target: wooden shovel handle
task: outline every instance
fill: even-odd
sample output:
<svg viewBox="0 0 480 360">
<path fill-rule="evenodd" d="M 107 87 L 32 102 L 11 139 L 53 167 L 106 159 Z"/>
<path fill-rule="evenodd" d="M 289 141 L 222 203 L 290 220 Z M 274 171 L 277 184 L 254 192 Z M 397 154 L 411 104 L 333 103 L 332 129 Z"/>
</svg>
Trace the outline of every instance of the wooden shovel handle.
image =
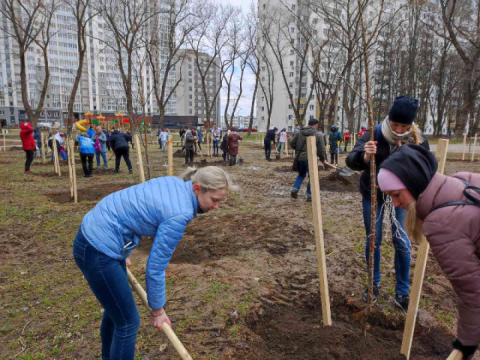
<svg viewBox="0 0 480 360">
<path fill-rule="evenodd" d="M 463 359 L 463 355 L 461 351 L 454 349 L 447 359 L 448 360 L 461 360 Z"/>
<path fill-rule="evenodd" d="M 173 345 L 180 357 L 184 360 L 192 360 L 192 359 L 188 352 L 171 328 L 165 321 L 162 325 L 162 330 L 168 338 Z M 147 295 L 142 287 L 127 267 L 127 274 L 128 280 L 132 287 L 141 299 L 145 306 L 150 310 L 151 310 L 148 304 Z"/>
</svg>

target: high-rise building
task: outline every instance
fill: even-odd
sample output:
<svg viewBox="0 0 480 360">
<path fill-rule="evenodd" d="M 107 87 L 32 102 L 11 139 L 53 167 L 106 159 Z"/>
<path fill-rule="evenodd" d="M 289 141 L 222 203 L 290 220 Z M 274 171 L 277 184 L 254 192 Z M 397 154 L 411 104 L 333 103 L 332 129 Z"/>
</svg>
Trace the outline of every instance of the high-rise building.
<svg viewBox="0 0 480 360">
<path fill-rule="evenodd" d="M 181 50 L 178 55 L 183 58 L 179 63 L 179 68 L 176 72 L 177 80 L 181 77 L 182 80 L 176 90 L 177 112 L 178 116 L 198 116 L 198 122 L 201 126 L 207 119 L 207 108 L 204 99 L 204 95 L 201 77 L 196 60 L 196 54 L 194 50 Z M 211 120 L 214 124 L 220 125 L 220 94 L 215 98 L 220 85 L 220 68 L 219 60 L 215 59 L 209 69 L 206 77 L 207 95 L 209 98 L 208 106 L 212 107 Z M 204 53 L 200 53 L 199 62 L 202 67 L 202 73 L 204 73 L 208 64 L 213 58 L 209 55 Z M 214 100 L 214 106 L 211 105 Z"/>
<path fill-rule="evenodd" d="M 96 16 L 87 24 L 87 50 L 84 61 L 81 80 L 78 88 L 73 110 L 75 117 L 81 118 L 83 113 L 90 111 L 95 114 L 102 114 L 126 113 L 126 96 L 118 66 L 117 53 L 107 44 L 114 39 L 107 23 L 101 16 Z M 67 118 L 68 103 L 79 64 L 76 23 L 69 7 L 60 5 L 54 15 L 51 28 L 56 30 L 50 42 L 48 53 L 50 76 L 49 87 L 39 121 L 60 123 L 62 119 Z M 20 61 L 18 57 L 18 46 L 13 37 L 9 37 L 11 27 L 6 18 L 1 15 L 0 20 L 0 120 L 3 125 L 14 126 L 26 118 L 21 95 L 20 68 Z M 153 76 L 143 53 L 134 59 L 133 88 L 135 113 L 143 113 L 142 92 L 147 116 L 159 112 L 153 91 Z M 27 93 L 33 110 L 37 107 L 45 73 L 45 66 L 41 49 L 33 42 L 27 53 Z M 158 38 L 164 40 L 169 30 L 167 12 L 156 17 L 160 23 L 153 27 L 159 31 Z M 176 96 L 172 96 L 166 108 L 166 114 L 173 115 L 177 114 Z M 167 83 L 167 93 L 173 85 L 175 80 L 175 69 L 171 69 Z M 160 50 L 159 69 L 165 63 L 166 57 Z M 91 17 L 91 9 L 85 15 Z M 159 0 L 160 7 L 163 0 Z M 143 92 L 139 91 L 143 86 Z"/>
</svg>

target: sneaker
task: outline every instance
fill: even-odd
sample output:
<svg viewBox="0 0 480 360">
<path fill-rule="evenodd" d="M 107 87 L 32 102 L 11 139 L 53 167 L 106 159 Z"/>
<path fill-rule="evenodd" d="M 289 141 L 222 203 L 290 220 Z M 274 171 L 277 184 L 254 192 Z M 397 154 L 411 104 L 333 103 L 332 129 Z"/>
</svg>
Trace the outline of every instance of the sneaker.
<svg viewBox="0 0 480 360">
<path fill-rule="evenodd" d="M 373 297 L 372 302 L 375 303 L 376 303 L 378 299 L 379 293 L 380 290 L 379 285 L 374 285 L 373 288 Z M 367 288 L 363 296 L 363 298 L 364 302 L 368 303 L 369 293 L 369 289 Z"/>
<path fill-rule="evenodd" d="M 291 191 L 291 196 L 293 199 L 297 199 L 298 195 L 298 190 L 294 189 Z"/>
<path fill-rule="evenodd" d="M 84 178 L 90 178 L 93 176 L 91 175 L 85 175 Z"/>
<path fill-rule="evenodd" d="M 133 174 L 133 170 L 131 169 L 129 169 L 129 174 Z"/>
<path fill-rule="evenodd" d="M 27 171 L 26 172 L 25 170 L 24 175 L 27 175 L 31 173 L 31 171 L 29 170 Z"/>
<path fill-rule="evenodd" d="M 407 314 L 408 310 L 409 300 L 409 296 L 407 295 L 401 296 L 395 295 L 394 303 L 403 311 L 405 315 Z"/>
<path fill-rule="evenodd" d="M 108 165 L 106 164 L 101 167 L 104 169 L 108 169 Z"/>
<path fill-rule="evenodd" d="M 118 169 L 114 169 L 113 172 L 113 173 L 117 173 L 120 171 Z"/>
<path fill-rule="evenodd" d="M 309 196 L 306 200 L 307 204 L 309 202 L 312 202 L 312 198 L 310 197 Z"/>
</svg>

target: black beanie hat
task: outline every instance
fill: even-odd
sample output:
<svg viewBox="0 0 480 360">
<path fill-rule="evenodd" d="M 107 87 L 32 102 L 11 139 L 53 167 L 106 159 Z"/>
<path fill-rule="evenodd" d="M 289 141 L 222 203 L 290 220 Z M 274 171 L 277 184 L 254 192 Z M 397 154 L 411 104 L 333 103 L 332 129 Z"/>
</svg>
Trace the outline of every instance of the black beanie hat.
<svg viewBox="0 0 480 360">
<path fill-rule="evenodd" d="M 436 172 L 438 167 L 438 163 L 435 157 L 430 151 L 419 145 L 403 145 L 393 154 L 384 161 L 380 167 L 389 170 L 395 174 L 402 182 L 416 200 L 425 191 Z"/>
<path fill-rule="evenodd" d="M 411 98 L 407 96 L 400 96 L 395 99 L 391 109 L 389 113 L 389 120 L 393 122 L 403 124 L 410 125 L 415 121 L 417 111 L 419 107 L 419 100 Z"/>
<path fill-rule="evenodd" d="M 308 125 L 312 126 L 317 124 L 320 122 L 314 118 L 311 119 L 309 119 L 308 124 Z"/>
</svg>

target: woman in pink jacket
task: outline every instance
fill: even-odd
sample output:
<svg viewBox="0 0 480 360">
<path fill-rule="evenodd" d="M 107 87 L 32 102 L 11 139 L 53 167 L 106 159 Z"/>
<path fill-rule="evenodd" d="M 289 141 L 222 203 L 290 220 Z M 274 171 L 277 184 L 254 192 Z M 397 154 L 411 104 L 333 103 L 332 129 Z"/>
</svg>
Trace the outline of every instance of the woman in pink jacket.
<svg viewBox="0 0 480 360">
<path fill-rule="evenodd" d="M 384 193 L 391 196 L 394 204 L 407 210 L 406 228 L 410 239 L 418 242 L 423 232 L 429 243 L 436 259 L 450 281 L 457 296 L 458 320 L 457 338 L 452 347 L 461 351 L 465 359 L 471 358 L 480 344 L 480 174 L 463 172 L 448 176 L 437 173 L 438 163 L 432 153 L 417 145 L 404 145 L 381 165 L 378 180 L 379 186 Z"/>
</svg>

